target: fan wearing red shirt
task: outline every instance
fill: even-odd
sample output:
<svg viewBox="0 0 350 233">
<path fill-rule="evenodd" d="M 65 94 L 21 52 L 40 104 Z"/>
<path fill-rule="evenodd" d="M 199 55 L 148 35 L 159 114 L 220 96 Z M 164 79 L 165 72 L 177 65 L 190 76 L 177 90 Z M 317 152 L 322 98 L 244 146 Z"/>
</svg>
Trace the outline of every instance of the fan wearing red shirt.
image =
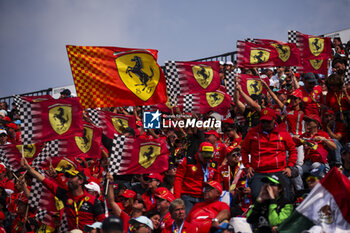
<svg viewBox="0 0 350 233">
<path fill-rule="evenodd" d="M 204 202 L 197 203 L 191 210 L 186 219 L 186 221 L 194 225 L 198 228 L 198 233 L 205 233 L 210 232 L 210 227 L 218 228 L 221 222 L 225 220 L 230 220 L 230 208 L 226 203 L 218 201 L 223 190 L 219 182 L 214 181 L 210 181 L 205 185 L 204 196 Z"/>
<path fill-rule="evenodd" d="M 169 207 L 172 201 L 176 200 L 175 199 L 173 195 L 168 189 L 164 187 L 159 187 L 155 192 L 156 201 L 157 205 L 157 210 L 159 211 L 161 219 L 160 220 L 160 228 L 163 229 L 167 228 L 172 225 L 174 221 L 171 217 L 169 210 Z"/>
<path fill-rule="evenodd" d="M 184 200 L 186 208 L 186 212 L 187 214 L 194 204 L 202 201 L 203 193 L 204 183 L 213 180 L 220 181 L 220 176 L 218 168 L 217 163 L 211 161 L 213 157 L 214 149 L 213 145 L 208 142 L 201 143 L 199 148 L 199 152 L 192 156 L 185 157 L 178 167 L 177 172 L 175 176 L 174 187 L 174 194 L 175 198 L 180 198 L 180 197 Z"/>
<path fill-rule="evenodd" d="M 304 108 L 305 115 L 310 115 L 312 114 L 319 115 L 320 109 L 320 104 L 323 99 L 322 88 L 316 84 L 317 81 L 314 74 L 312 73 L 305 73 L 307 74 L 303 74 L 303 78 L 304 86 L 299 88 L 295 91 L 297 94 L 302 96 L 302 100 L 305 110 Z"/>
<path fill-rule="evenodd" d="M 76 170 L 67 170 L 66 174 L 68 179 L 68 190 L 64 189 L 60 187 L 54 182 L 48 179 L 44 176 L 35 170 L 30 166 L 25 158 L 22 158 L 22 163 L 23 165 L 31 175 L 41 181 L 49 191 L 63 202 L 65 206 L 65 212 L 67 217 L 68 227 L 69 230 L 75 229 L 79 229 L 83 230 L 85 225 L 92 224 L 97 221 L 102 222 L 105 218 L 105 212 L 103 203 L 94 196 L 88 193 L 83 187 L 85 179 L 85 175 L 83 173 Z"/>
<path fill-rule="evenodd" d="M 156 209 L 156 200 L 154 195 L 155 191 L 160 185 L 163 181 L 163 178 L 161 174 L 157 173 L 150 173 L 146 179 L 148 183 L 148 188 L 146 192 L 142 194 L 142 197 L 145 203 L 146 207 L 146 211 L 148 211 Z"/>
<path fill-rule="evenodd" d="M 225 144 L 219 141 L 219 135 L 215 130 L 211 130 L 205 133 L 205 134 L 207 137 L 207 141 L 209 141 L 214 147 L 214 151 L 213 160 L 218 163 L 219 167 L 225 158 L 227 153 Z"/>
</svg>

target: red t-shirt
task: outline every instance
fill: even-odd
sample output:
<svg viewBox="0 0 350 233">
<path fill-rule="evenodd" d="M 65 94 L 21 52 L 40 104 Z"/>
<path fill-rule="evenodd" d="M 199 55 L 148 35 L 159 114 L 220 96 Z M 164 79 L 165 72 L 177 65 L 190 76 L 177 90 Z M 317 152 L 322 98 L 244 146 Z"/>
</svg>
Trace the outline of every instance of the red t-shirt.
<svg viewBox="0 0 350 233">
<path fill-rule="evenodd" d="M 225 209 L 229 211 L 231 211 L 229 207 L 226 203 L 218 201 L 217 201 L 210 203 L 206 202 L 202 202 L 195 204 L 189 213 L 186 219 L 186 221 L 198 227 L 198 232 L 202 232 L 205 233 L 209 232 L 212 223 L 212 219 L 216 217 L 218 213 Z"/>
<path fill-rule="evenodd" d="M 218 141 L 216 145 L 214 145 L 214 153 L 213 160 L 217 162 L 219 166 L 225 158 L 227 153 L 226 145 L 223 143 L 219 142 Z"/>
<path fill-rule="evenodd" d="M 196 233 L 198 232 L 198 228 L 192 224 L 185 221 L 184 220 L 183 226 L 181 232 L 177 232 L 180 233 Z M 174 228 L 174 224 L 169 225 L 167 228 L 166 228 L 161 231 L 161 233 L 174 233 L 173 228 Z"/>
<path fill-rule="evenodd" d="M 305 112 L 292 110 L 287 113 L 287 119 L 286 117 L 288 132 L 294 135 L 301 135 L 303 132 L 303 128 L 304 130 L 303 123 L 304 113 Z"/>
<path fill-rule="evenodd" d="M 331 109 L 336 112 L 340 111 L 340 106 L 342 109 L 342 111 L 349 111 L 350 109 L 350 104 L 342 91 L 337 93 L 330 91 L 329 90 L 326 96 L 326 101 L 325 105 Z"/>
<path fill-rule="evenodd" d="M 327 145 L 326 147 L 322 141 L 320 141 L 316 142 L 316 141 L 312 139 L 317 136 L 321 136 L 326 138 L 327 140 L 331 139 L 329 135 L 326 132 L 319 130 L 315 135 L 311 136 L 310 133 L 305 133 L 301 135 L 301 138 L 305 138 L 309 140 L 306 140 L 313 144 L 317 144 L 317 149 L 315 150 L 304 144 L 304 156 L 305 154 L 304 161 L 309 159 L 313 162 L 327 163 L 327 158 L 328 150 Z"/>
</svg>

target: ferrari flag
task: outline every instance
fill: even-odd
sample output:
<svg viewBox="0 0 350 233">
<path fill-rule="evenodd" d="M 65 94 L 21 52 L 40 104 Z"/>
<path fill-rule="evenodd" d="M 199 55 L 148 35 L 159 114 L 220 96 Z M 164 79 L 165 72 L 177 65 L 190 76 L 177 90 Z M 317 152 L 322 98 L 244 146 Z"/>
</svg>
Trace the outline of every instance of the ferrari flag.
<svg viewBox="0 0 350 233">
<path fill-rule="evenodd" d="M 278 59 L 279 55 L 276 49 L 276 48 L 271 45 L 267 44 L 258 44 L 247 42 L 242 41 L 238 41 L 237 44 L 237 63 L 238 67 L 254 68 L 255 67 L 271 67 L 276 66 L 276 60 Z"/>
<path fill-rule="evenodd" d="M 169 152 L 167 148 L 167 144 L 165 140 L 159 139 L 155 139 L 151 140 L 136 138 L 128 138 L 123 135 L 119 135 L 115 134 L 112 147 L 110 158 L 109 168 L 108 169 L 110 173 L 118 175 L 133 174 L 161 173 L 167 170 L 168 166 Z"/>
<path fill-rule="evenodd" d="M 126 106 L 136 106 L 157 104 L 166 102 L 166 87 L 165 78 L 161 68 L 157 63 L 157 50 L 149 49 L 135 49 L 129 48 L 107 47 L 79 46 L 67 45 L 67 50 L 77 94 L 84 109 L 89 108 Z"/>
<path fill-rule="evenodd" d="M 263 88 L 260 77 L 256 76 L 243 74 L 239 74 L 239 75 L 241 82 L 242 91 L 248 95 L 251 96 L 254 94 L 255 95 L 259 95 L 264 94 L 266 97 L 267 93 L 267 89 Z"/>
</svg>

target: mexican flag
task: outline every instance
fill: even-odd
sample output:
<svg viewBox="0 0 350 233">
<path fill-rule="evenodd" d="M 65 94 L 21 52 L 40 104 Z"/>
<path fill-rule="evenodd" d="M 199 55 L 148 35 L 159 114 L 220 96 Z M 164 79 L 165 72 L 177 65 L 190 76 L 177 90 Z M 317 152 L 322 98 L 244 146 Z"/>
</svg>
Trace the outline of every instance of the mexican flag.
<svg viewBox="0 0 350 233">
<path fill-rule="evenodd" d="M 339 172 L 336 168 L 333 168 L 314 188 L 303 202 L 296 209 L 289 218 L 278 227 L 278 232 L 282 233 L 297 232 L 302 232 L 305 230 L 311 230 L 305 232 L 340 232 L 349 232 L 350 226 L 350 180 Z"/>
</svg>

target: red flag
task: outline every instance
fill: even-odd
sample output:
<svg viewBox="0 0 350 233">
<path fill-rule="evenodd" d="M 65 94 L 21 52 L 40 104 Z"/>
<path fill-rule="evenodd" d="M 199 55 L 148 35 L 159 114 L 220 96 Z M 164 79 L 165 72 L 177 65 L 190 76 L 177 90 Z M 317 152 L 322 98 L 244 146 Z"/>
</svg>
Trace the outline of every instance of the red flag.
<svg viewBox="0 0 350 233">
<path fill-rule="evenodd" d="M 301 72 L 304 73 L 312 72 L 313 73 L 328 75 L 328 59 L 303 59 L 302 62 L 302 68 Z"/>
<path fill-rule="evenodd" d="M 210 91 L 214 91 L 218 89 L 220 85 L 220 79 L 219 74 L 220 70 L 219 61 L 212 61 L 210 62 L 176 62 L 181 89 L 181 93 L 184 94 L 202 93 Z"/>
<path fill-rule="evenodd" d="M 135 116 L 129 115 L 125 115 L 104 111 L 100 111 L 100 118 L 101 116 L 100 126 L 103 130 L 103 133 L 110 138 L 114 138 L 114 134 L 122 134 L 124 129 L 128 127 L 132 127 L 135 131 L 137 129 Z"/>
<path fill-rule="evenodd" d="M 149 49 L 135 49 L 129 48 L 107 47 L 77 46 L 67 45 L 67 49 L 77 94 L 80 99 L 83 108 L 113 107 L 122 106 L 136 106 L 157 104 L 166 102 L 166 89 L 165 78 L 162 70 L 157 63 L 157 50 Z"/>
<path fill-rule="evenodd" d="M 270 45 L 274 47 L 275 47 L 278 53 L 278 58 L 274 61 L 275 63 L 274 67 L 275 66 L 300 66 L 301 64 L 301 59 L 300 52 L 295 43 L 287 43 L 275 40 L 261 39 L 254 39 L 254 42 L 258 44 Z"/>
<path fill-rule="evenodd" d="M 327 59 L 331 58 L 331 38 L 327 37 L 320 37 L 304 34 L 297 32 L 297 39 L 302 58 L 305 59 Z"/>
<path fill-rule="evenodd" d="M 23 99 L 30 102 L 40 102 L 48 100 L 54 100 L 54 98 L 50 95 L 43 95 L 39 96 L 22 96 L 22 100 Z"/>
<path fill-rule="evenodd" d="M 229 95 L 224 91 L 220 90 L 215 90 L 217 91 L 198 94 L 192 94 L 192 106 L 190 107 L 184 107 L 184 104 L 191 104 L 189 103 L 184 103 L 184 96 L 180 96 L 179 99 L 179 103 L 178 107 L 179 107 L 181 111 L 203 114 L 213 111 L 218 113 L 222 115 L 226 115 L 230 107 L 231 101 L 231 96 Z"/>
<path fill-rule="evenodd" d="M 165 140 L 161 139 L 155 139 L 151 140 L 138 138 L 127 138 L 122 135 L 115 135 L 111 152 L 109 171 L 114 174 L 120 175 L 131 174 L 161 173 L 167 170 L 168 166 L 169 152 L 167 148 L 167 144 Z"/>
<path fill-rule="evenodd" d="M 268 44 L 258 44 L 247 42 L 242 41 L 238 41 L 237 44 L 237 63 L 238 67 L 245 67 L 249 68 L 258 67 L 271 67 L 276 66 L 275 64 L 277 59 L 278 59 L 279 55 L 275 47 L 272 46 Z"/>
<path fill-rule="evenodd" d="M 264 94 L 266 97 L 267 93 L 267 89 L 263 88 L 260 77 L 256 76 L 243 74 L 239 74 L 239 75 L 241 82 L 240 82 L 242 89 L 243 92 L 250 96 L 254 94 L 257 95 Z M 242 98 L 241 96 L 241 100 L 243 100 Z"/>
<path fill-rule="evenodd" d="M 60 157 L 65 156 L 81 156 L 91 158 L 100 158 L 101 152 L 101 147 L 102 145 L 101 141 L 102 133 L 102 129 L 99 128 L 89 123 L 85 122 L 83 126 L 84 126 L 83 131 L 83 136 L 81 137 L 77 136 L 68 138 L 69 139 L 64 139 L 59 141 L 59 145 Z"/>
</svg>

